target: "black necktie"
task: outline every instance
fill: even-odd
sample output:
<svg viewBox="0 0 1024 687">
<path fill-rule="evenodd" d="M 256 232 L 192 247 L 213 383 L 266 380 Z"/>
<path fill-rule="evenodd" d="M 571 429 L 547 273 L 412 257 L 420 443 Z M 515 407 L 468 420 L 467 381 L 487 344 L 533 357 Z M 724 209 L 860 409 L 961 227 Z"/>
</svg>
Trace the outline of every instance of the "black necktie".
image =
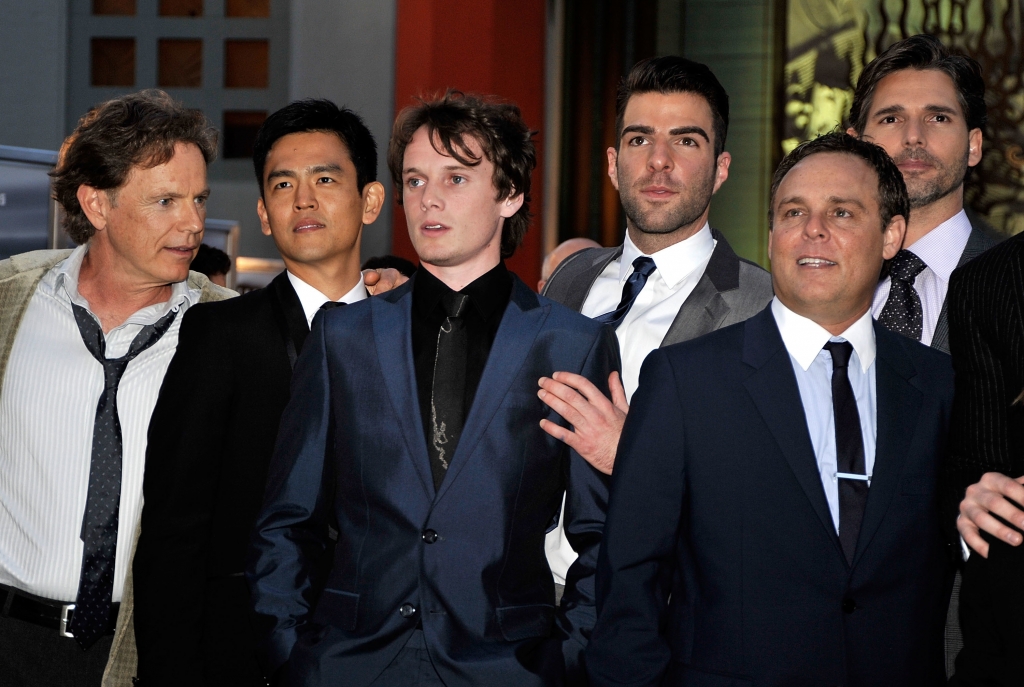
<svg viewBox="0 0 1024 687">
<path fill-rule="evenodd" d="M 852 563 L 868 495 L 868 490 L 862 430 L 856 401 L 849 378 L 848 369 L 853 347 L 849 342 L 828 342 L 824 347 L 832 355 L 833 371 L 831 383 L 835 424 L 839 502 L 839 538 L 848 562 Z"/>
<path fill-rule="evenodd" d="M 105 358 L 105 338 L 100 326 L 89 312 L 80 306 L 72 304 L 74 315 L 87 349 L 104 367 L 104 388 L 98 402 L 94 423 L 87 501 L 81 532 L 84 548 L 78 593 L 71 621 L 71 631 L 77 643 L 84 649 L 89 648 L 109 630 L 118 529 L 122 466 L 122 437 L 117 408 L 117 392 L 120 381 L 128 365 L 134 358 L 157 342 L 172 324 L 177 312 L 173 310 L 152 325 L 144 326 L 131 343 L 128 352 L 119 359 Z"/>
<path fill-rule="evenodd" d="M 320 311 L 327 311 L 346 305 L 346 302 L 325 301 L 319 308 Z"/>
<path fill-rule="evenodd" d="M 623 288 L 621 300 L 615 310 L 601 315 L 593 319 L 604 324 L 617 328 L 627 314 L 652 273 L 657 268 L 651 257 L 641 256 L 632 261 L 633 271 L 629 276 Z"/>
<path fill-rule="evenodd" d="M 914 287 L 915 278 L 926 268 L 925 263 L 913 253 L 907 250 L 900 250 L 889 264 L 890 284 L 890 293 L 877 321 L 890 330 L 918 341 L 921 340 L 923 324 L 923 311 L 920 297 Z"/>
<path fill-rule="evenodd" d="M 469 295 L 450 292 L 442 296 L 442 305 L 447 316 L 439 329 L 431 395 L 431 438 L 429 445 L 432 473 L 435 489 L 440 487 L 457 446 L 464 422 L 464 402 L 468 348 L 468 339 L 463 316 L 469 300 Z"/>
</svg>

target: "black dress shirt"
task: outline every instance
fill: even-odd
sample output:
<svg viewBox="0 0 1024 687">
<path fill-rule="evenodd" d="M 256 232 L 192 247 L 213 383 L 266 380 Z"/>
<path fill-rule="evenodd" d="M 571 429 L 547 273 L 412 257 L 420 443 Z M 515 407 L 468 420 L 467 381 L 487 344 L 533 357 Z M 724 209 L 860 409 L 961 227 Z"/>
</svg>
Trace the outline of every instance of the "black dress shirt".
<svg viewBox="0 0 1024 687">
<path fill-rule="evenodd" d="M 497 331 L 511 296 L 512 278 L 502 261 L 497 266 L 468 285 L 459 292 L 470 296 L 465 318 L 468 343 L 464 409 L 468 417 L 473 400 Z M 417 387 L 425 438 L 429 442 L 432 435 L 430 411 L 435 358 L 437 353 L 438 332 L 446 317 L 441 300 L 446 293 L 453 292 L 450 288 L 426 269 L 420 268 L 416 273 L 413 289 L 412 324 L 412 344 Z"/>
</svg>

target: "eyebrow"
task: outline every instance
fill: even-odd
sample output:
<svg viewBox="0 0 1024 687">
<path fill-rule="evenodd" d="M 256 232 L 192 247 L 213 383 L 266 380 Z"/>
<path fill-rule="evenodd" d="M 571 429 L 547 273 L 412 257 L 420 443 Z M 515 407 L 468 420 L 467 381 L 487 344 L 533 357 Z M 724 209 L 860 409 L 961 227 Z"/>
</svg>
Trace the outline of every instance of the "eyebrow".
<svg viewBox="0 0 1024 687">
<path fill-rule="evenodd" d="M 473 170 L 473 168 L 459 164 L 453 165 L 446 165 L 442 168 L 446 171 L 461 171 L 468 172 Z M 408 174 L 424 174 L 419 168 L 413 167 L 408 167 L 403 170 L 403 175 Z"/>
<path fill-rule="evenodd" d="M 668 131 L 670 136 L 676 136 L 690 134 L 698 134 L 710 143 L 710 139 L 708 134 L 702 127 L 696 126 L 683 126 L 673 128 Z M 652 135 L 656 132 L 653 127 L 645 125 L 631 125 L 623 129 L 622 135 L 624 136 L 628 133 L 638 133 L 646 135 Z"/>
<path fill-rule="evenodd" d="M 861 201 L 854 198 L 845 198 L 837 196 L 831 196 L 826 199 L 830 204 L 847 205 L 854 205 L 864 210 L 865 206 Z M 795 196 L 791 196 L 782 199 L 777 203 L 780 207 L 784 205 L 795 204 L 802 204 L 807 203 L 803 197 Z"/>
<path fill-rule="evenodd" d="M 907 109 L 902 105 L 896 104 L 878 110 L 873 113 L 873 117 L 887 116 L 887 115 L 903 113 Z M 924 107 L 926 111 L 933 113 L 954 115 L 955 116 L 959 114 L 954 108 L 942 105 L 933 105 L 931 104 Z"/>
<path fill-rule="evenodd" d="M 339 172 L 343 171 L 342 167 L 335 163 L 324 164 L 311 166 L 306 168 L 306 172 L 310 174 L 316 174 L 326 172 Z M 291 170 L 285 169 L 279 169 L 269 172 L 267 179 L 269 181 L 278 178 L 297 178 L 297 173 Z"/>
</svg>

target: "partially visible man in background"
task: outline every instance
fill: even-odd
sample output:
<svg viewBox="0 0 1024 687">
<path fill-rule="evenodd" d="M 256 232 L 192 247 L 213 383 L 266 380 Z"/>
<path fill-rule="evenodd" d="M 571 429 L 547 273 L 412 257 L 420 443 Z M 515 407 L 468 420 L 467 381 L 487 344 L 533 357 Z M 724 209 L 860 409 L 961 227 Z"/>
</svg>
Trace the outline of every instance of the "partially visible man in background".
<svg viewBox="0 0 1024 687">
<path fill-rule="evenodd" d="M 569 239 L 559 244 L 549 253 L 545 257 L 542 263 L 542 272 L 537 287 L 537 292 L 543 292 L 547 281 L 563 261 L 575 253 L 588 248 L 602 248 L 599 243 L 591 239 L 578 237 Z"/>
<path fill-rule="evenodd" d="M 129 569 L 141 504 L 146 432 L 163 376 L 174 353 L 184 312 L 192 305 L 235 295 L 188 269 L 203 236 L 208 190 L 206 170 L 216 153 L 217 135 L 200 111 L 185 108 L 160 91 L 145 91 L 105 102 L 86 114 L 62 147 L 54 178 L 54 195 L 65 211 L 64 229 L 80 246 L 73 251 L 36 251 L 0 262 L 0 507 L 0 675 L 5 684 L 64 687 L 99 685 L 110 656 L 106 684 L 129 684 L 134 668 Z M 187 398 L 175 409 L 183 417 L 193 411 Z"/>
<path fill-rule="evenodd" d="M 263 498 L 268 468 L 297 357 L 302 350 L 314 317 L 320 310 L 363 300 L 368 296 L 359 271 L 361 229 L 376 220 L 384 201 L 384 186 L 376 180 L 377 154 L 375 141 L 358 115 L 327 100 L 303 100 L 272 113 L 261 127 L 254 145 L 254 166 L 261 193 L 257 208 L 264 234 L 272 236 L 287 268 L 266 287 L 232 300 L 193 309 L 183 325 L 178 350 L 169 368 L 150 426 L 144 493 L 143 525 L 136 560 L 136 632 L 139 654 L 139 676 L 145 686 L 173 685 L 262 686 L 265 679 L 256 658 L 256 643 L 249 619 L 251 602 L 243 574 L 250 534 Z M 192 410 L 185 416 L 180 409 L 187 404 Z"/>
</svg>

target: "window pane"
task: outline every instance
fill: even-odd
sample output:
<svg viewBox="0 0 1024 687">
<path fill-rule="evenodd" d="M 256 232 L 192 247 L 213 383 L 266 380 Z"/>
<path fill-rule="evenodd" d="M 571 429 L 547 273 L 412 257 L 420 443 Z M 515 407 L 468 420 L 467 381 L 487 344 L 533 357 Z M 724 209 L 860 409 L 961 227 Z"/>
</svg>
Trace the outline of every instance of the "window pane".
<svg viewBox="0 0 1024 687">
<path fill-rule="evenodd" d="M 263 123 L 267 116 L 266 111 L 225 111 L 223 131 L 224 153 L 224 158 L 251 158 L 253 151 L 253 145 L 257 131 Z"/>
<path fill-rule="evenodd" d="M 159 7 L 159 16 L 176 16 L 199 17 L 203 15 L 203 0 L 160 0 Z"/>
<path fill-rule="evenodd" d="M 267 88 L 269 83 L 269 43 L 265 40 L 227 40 L 225 44 L 225 87 L 232 88 Z"/>
<path fill-rule="evenodd" d="M 91 86 L 135 86 L 135 38 L 91 38 Z"/>
<path fill-rule="evenodd" d="M 270 0 L 226 0 L 225 9 L 225 15 L 228 17 L 270 17 Z"/>
<path fill-rule="evenodd" d="M 202 86 L 202 39 L 160 39 L 158 43 L 158 86 L 163 87 L 185 87 L 196 88 Z"/>
<path fill-rule="evenodd" d="M 131 16 L 136 14 L 136 0 L 93 0 L 92 5 L 92 11 L 93 15 L 127 15 Z"/>
</svg>

